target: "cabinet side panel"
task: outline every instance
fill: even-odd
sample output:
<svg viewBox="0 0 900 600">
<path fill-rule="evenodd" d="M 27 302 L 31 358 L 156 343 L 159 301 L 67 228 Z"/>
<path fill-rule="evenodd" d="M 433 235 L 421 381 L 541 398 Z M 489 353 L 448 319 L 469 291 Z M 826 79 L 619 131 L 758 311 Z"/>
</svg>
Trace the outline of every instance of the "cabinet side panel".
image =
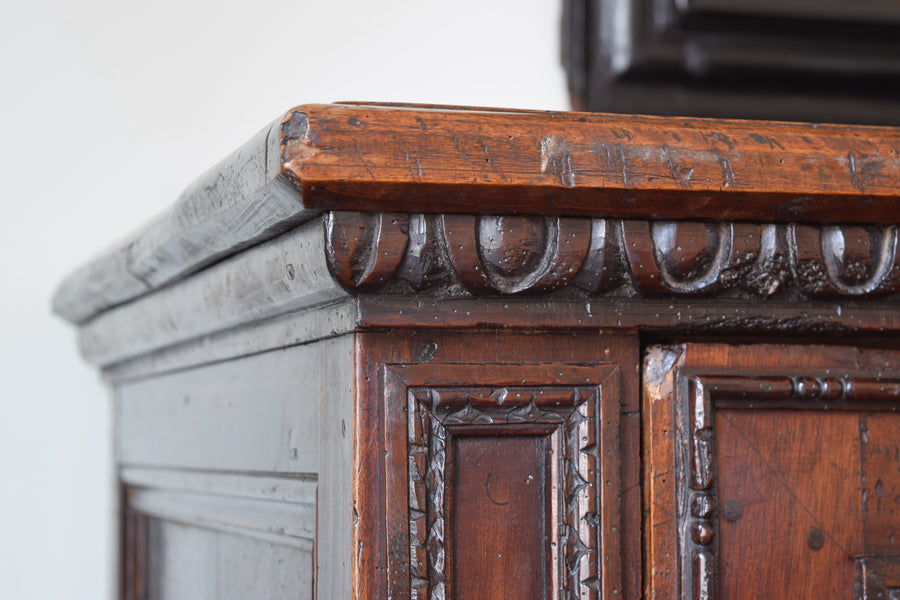
<svg viewBox="0 0 900 600">
<path fill-rule="evenodd" d="M 316 563 L 316 597 L 320 600 L 346 600 L 351 598 L 351 583 L 352 529 L 354 516 L 352 493 L 354 440 L 353 431 L 353 414 L 355 402 L 354 355 L 354 335 L 347 335 L 335 341 L 327 360 L 320 363 L 319 432 Z"/>
<path fill-rule="evenodd" d="M 343 337 L 269 352 L 123 384 L 118 389 L 116 438 L 119 463 L 129 465 L 251 472 L 312 473 L 318 470 L 317 455 L 320 400 L 333 394 L 333 370 L 322 365 L 349 360 L 350 338 Z"/>
<path fill-rule="evenodd" d="M 352 509 L 351 498 L 352 414 L 354 402 L 354 338 L 348 335 L 120 385 L 117 391 L 117 440 L 120 478 L 126 489 L 126 512 L 131 524 L 123 553 L 125 598 L 312 598 L 349 598 Z"/>
<path fill-rule="evenodd" d="M 309 598 L 312 586 L 312 554 L 307 550 L 267 542 L 252 538 L 150 518 L 147 525 L 148 558 L 148 584 L 146 590 L 146 600 L 212 599 L 235 600 L 250 598 Z"/>
</svg>

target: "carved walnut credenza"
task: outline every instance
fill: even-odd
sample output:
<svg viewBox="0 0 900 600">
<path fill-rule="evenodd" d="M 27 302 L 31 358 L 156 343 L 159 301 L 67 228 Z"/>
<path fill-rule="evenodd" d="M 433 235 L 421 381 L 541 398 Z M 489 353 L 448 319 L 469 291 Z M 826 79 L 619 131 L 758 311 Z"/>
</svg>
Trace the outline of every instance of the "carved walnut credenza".
<svg viewBox="0 0 900 600">
<path fill-rule="evenodd" d="M 57 313 L 78 325 L 82 354 L 102 369 L 115 394 L 115 439 L 121 495 L 121 592 L 123 599 L 227 598 L 429 599 L 867 599 L 900 597 L 900 252 L 900 129 L 390 105 L 307 105 L 292 110 L 187 189 L 168 213 L 64 281 L 54 300 Z"/>
</svg>

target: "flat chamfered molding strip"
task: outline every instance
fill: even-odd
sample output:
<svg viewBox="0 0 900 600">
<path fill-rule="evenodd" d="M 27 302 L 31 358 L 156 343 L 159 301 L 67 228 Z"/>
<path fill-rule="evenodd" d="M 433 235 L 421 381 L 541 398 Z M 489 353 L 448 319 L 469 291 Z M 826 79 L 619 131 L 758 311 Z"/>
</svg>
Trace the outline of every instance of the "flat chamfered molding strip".
<svg viewBox="0 0 900 600">
<path fill-rule="evenodd" d="M 81 323 L 112 307 L 130 301 L 247 248 L 274 237 L 317 215 L 318 211 L 305 208 L 298 191 L 283 174 L 280 163 L 280 120 L 277 120 L 189 185 L 167 211 L 105 253 L 99 256 L 66 278 L 53 295 L 53 311 L 71 322 Z"/>
<path fill-rule="evenodd" d="M 65 280 L 54 297 L 54 311 L 70 321 L 81 323 L 112 307 L 137 298 L 310 219 L 323 210 L 352 210 L 368 212 L 434 213 L 721 221 L 864 223 L 895 222 L 900 192 L 900 129 L 801 124 L 402 105 L 338 104 L 299 106 L 268 127 L 186 189 L 169 211 L 110 251 L 91 262 Z"/>
</svg>

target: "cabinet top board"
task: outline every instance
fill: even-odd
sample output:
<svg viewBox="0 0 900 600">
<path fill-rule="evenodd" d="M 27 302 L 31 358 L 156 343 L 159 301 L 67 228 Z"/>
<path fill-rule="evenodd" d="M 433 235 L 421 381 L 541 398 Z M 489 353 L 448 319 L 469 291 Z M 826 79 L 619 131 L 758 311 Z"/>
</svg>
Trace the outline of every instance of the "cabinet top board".
<svg viewBox="0 0 900 600">
<path fill-rule="evenodd" d="M 597 217 L 788 222 L 881 222 L 894 219 L 900 192 L 900 128 L 679 118 L 595 113 L 577 113 L 362 103 L 300 106 L 286 114 L 280 128 L 282 172 L 302 193 L 303 202 L 309 209 L 492 214 L 544 214 Z"/>
</svg>

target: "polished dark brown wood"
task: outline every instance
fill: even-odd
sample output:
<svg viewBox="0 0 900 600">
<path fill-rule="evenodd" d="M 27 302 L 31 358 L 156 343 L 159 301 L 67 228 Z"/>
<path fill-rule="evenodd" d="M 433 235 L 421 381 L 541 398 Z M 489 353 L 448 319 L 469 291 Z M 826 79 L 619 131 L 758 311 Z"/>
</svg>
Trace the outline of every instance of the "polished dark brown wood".
<svg viewBox="0 0 900 600">
<path fill-rule="evenodd" d="M 553 582 L 545 565 L 552 564 L 557 545 L 549 541 L 555 537 L 548 514 L 552 514 L 554 481 L 551 470 L 546 468 L 546 457 L 552 448 L 548 435 L 528 435 L 478 436 L 474 437 L 458 436 L 452 442 L 452 472 L 448 487 L 454 492 L 448 501 L 452 507 L 447 522 L 457 524 L 458 533 L 452 537 L 449 555 L 454 558 L 449 568 L 448 597 L 464 600 L 515 597 L 551 598 L 553 593 Z M 473 538 L 462 530 L 491 532 L 480 544 L 472 544 Z"/>
</svg>

